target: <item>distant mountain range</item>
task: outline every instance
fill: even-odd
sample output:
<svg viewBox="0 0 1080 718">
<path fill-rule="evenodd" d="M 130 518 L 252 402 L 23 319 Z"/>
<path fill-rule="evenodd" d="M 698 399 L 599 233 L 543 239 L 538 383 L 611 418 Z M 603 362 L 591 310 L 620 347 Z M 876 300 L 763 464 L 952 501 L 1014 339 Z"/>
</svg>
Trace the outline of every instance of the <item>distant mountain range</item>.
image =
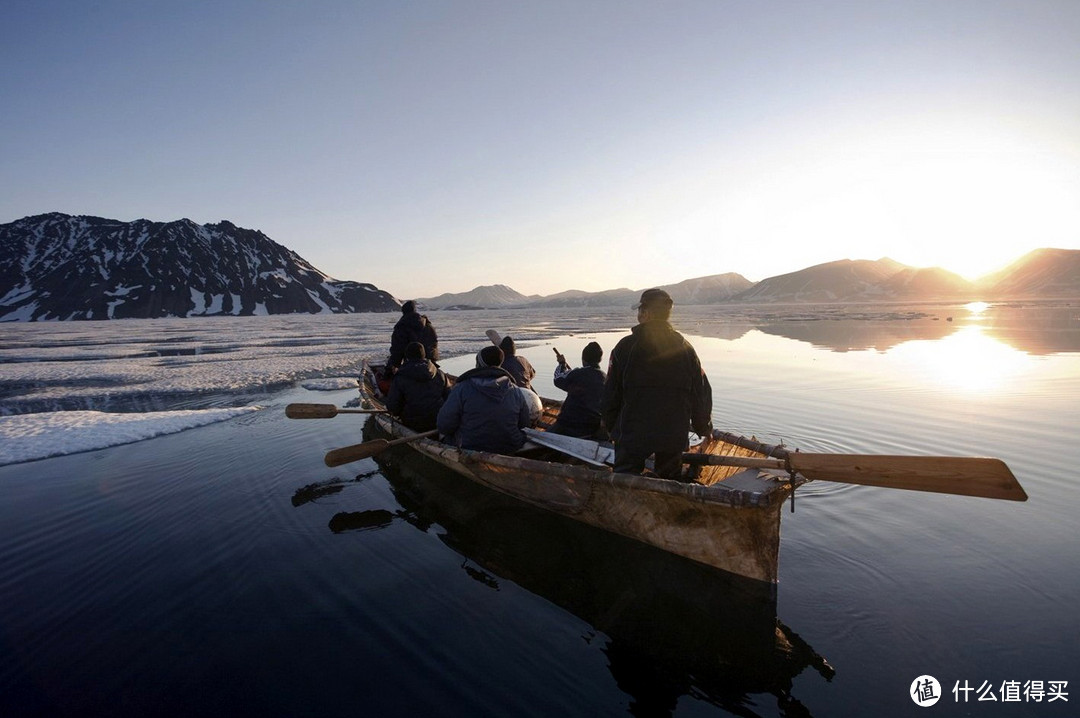
<svg viewBox="0 0 1080 718">
<path fill-rule="evenodd" d="M 227 221 L 202 226 L 185 219 L 164 223 L 142 219 L 133 222 L 51 213 L 0 225 L 0 321 L 178 317 L 299 313 L 345 313 L 399 310 L 402 302 L 371 284 L 333 279 L 259 231 L 241 228 Z M 885 301 L 900 302 L 1080 298 L 1080 250 L 1038 249 L 1003 270 L 973 282 L 939 268 L 913 268 L 888 259 L 834 261 L 753 283 L 736 273 L 716 274 L 664 286 L 678 304 L 861 302 Z M 497 283 L 461 293 L 416 299 L 423 309 L 484 309 L 522 307 L 594 307 L 631 305 L 643 289 L 618 288 L 599 292 L 568 291 L 548 296 L 526 296 Z"/>
<path fill-rule="evenodd" d="M 678 304 L 762 303 L 905 302 L 1080 298 L 1080 250 L 1038 249 L 1029 253 L 1004 269 L 974 282 L 940 268 L 914 268 L 886 258 L 875 260 L 837 260 L 753 283 L 740 275 L 732 273 L 708 276 L 663 286 Z M 469 309 L 523 307 L 595 307 L 633 304 L 644 289 L 616 289 L 599 292 L 570 291 L 548 296 L 525 296 L 504 285 L 493 285 L 458 294 L 448 294 L 416 300 L 425 309 Z"/>
<path fill-rule="evenodd" d="M 130 222 L 54 213 L 26 218 L 0 226 L 0 321 L 21 320 L 142 318 L 300 313 L 389 311 L 401 306 L 395 298 L 372 285 L 330 278 L 295 253 L 257 231 L 240 228 L 226 221 L 202 226 L 186 219 L 166 223 L 141 220 Z"/>
<path fill-rule="evenodd" d="M 622 288 L 596 292 L 573 290 L 549 296 L 523 295 L 504 285 L 480 286 L 468 292 L 456 294 L 444 294 L 437 297 L 417 299 L 418 304 L 427 309 L 479 309 L 513 307 L 590 307 L 619 306 L 635 302 L 642 290 Z M 688 280 L 664 287 L 678 304 L 716 304 L 731 300 L 739 293 L 752 287 L 753 283 L 738 274 L 727 273 Z"/>
</svg>

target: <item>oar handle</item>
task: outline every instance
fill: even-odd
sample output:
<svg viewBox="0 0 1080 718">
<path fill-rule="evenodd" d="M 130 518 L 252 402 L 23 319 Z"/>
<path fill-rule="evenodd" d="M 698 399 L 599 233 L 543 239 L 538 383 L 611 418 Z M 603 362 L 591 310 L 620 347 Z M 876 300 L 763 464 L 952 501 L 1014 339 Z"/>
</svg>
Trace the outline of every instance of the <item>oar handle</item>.
<svg viewBox="0 0 1080 718">
<path fill-rule="evenodd" d="M 695 453 L 684 453 L 682 457 L 684 463 L 697 466 L 713 465 L 724 466 L 732 466 L 752 468 L 766 468 L 787 469 L 786 461 L 776 459 L 734 456 L 714 455 Z"/>
<path fill-rule="evenodd" d="M 361 460 L 379 454 L 392 446 L 402 444 L 437 435 L 439 430 L 433 430 L 411 436 L 398 438 L 392 441 L 380 438 L 366 442 L 329 451 L 324 457 L 324 461 L 327 466 L 332 467 Z"/>
</svg>

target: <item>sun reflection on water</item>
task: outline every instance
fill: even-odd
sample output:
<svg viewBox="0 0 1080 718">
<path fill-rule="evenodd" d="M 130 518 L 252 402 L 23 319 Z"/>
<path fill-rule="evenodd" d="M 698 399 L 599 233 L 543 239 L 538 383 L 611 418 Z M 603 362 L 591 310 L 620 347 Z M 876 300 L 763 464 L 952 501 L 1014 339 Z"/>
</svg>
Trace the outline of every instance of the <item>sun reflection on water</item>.
<svg viewBox="0 0 1080 718">
<path fill-rule="evenodd" d="M 912 341 L 896 346 L 888 352 L 893 358 L 907 364 L 906 370 L 916 379 L 966 393 L 988 393 L 1000 390 L 1030 369 L 1035 361 L 1033 357 L 989 336 L 981 326 L 967 326 L 946 337 L 933 341 Z"/>
</svg>

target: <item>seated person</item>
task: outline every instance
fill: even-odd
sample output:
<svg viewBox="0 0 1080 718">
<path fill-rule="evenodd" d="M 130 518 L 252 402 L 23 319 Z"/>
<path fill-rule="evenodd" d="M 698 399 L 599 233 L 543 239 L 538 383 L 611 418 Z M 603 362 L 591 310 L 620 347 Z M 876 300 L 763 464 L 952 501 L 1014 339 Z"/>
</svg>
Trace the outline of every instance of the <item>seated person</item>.
<svg viewBox="0 0 1080 718">
<path fill-rule="evenodd" d="M 535 377 L 536 371 L 526 358 L 516 354 L 516 345 L 512 337 L 506 336 L 501 341 L 499 347 L 504 353 L 502 368 L 510 374 L 518 386 L 534 391 L 531 386 L 531 379 Z"/>
<path fill-rule="evenodd" d="M 400 418 L 404 425 L 417 431 L 426 431 L 436 428 L 436 420 L 438 413 L 450 391 L 450 383 L 445 373 L 426 357 L 426 350 L 421 342 L 412 342 L 405 347 L 404 362 L 395 374 L 386 399 L 387 411 Z"/>
<path fill-rule="evenodd" d="M 606 378 L 605 374 L 600 368 L 603 351 L 598 342 L 590 342 L 582 351 L 582 368 L 571 369 L 563 356 L 556 351 L 559 363 L 554 372 L 554 385 L 568 393 L 556 421 L 549 431 L 570 436 L 602 440 L 607 438 L 606 433 L 601 430 L 601 417 L 600 406 Z"/>
<path fill-rule="evenodd" d="M 497 346 L 487 346 L 480 352 L 480 362 L 483 366 L 467 371 L 459 377 L 438 414 L 437 427 L 449 442 L 466 449 L 512 454 L 522 447 L 526 439 L 523 428 L 529 426 L 530 418 L 529 406 L 513 379 L 501 366 L 504 356 Z"/>
<path fill-rule="evenodd" d="M 410 300 L 405 302 L 402 306 L 402 316 L 397 322 L 392 332 L 390 353 L 384 369 L 388 375 L 394 373 L 403 362 L 405 358 L 404 353 L 408 344 L 415 341 L 421 343 L 425 348 L 426 358 L 433 362 L 438 362 L 439 358 L 437 331 L 425 315 L 421 315 L 416 309 L 415 302 Z"/>
</svg>

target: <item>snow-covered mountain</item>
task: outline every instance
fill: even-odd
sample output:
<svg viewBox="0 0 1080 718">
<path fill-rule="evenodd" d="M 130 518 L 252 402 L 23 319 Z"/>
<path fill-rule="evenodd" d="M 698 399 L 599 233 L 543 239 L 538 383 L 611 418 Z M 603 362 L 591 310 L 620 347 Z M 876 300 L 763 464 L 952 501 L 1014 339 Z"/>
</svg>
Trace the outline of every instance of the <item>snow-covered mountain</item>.
<svg viewBox="0 0 1080 718">
<path fill-rule="evenodd" d="M 671 295 L 675 303 L 683 305 L 714 304 L 727 301 L 753 286 L 752 282 L 741 275 L 736 273 L 725 273 L 682 281 L 677 284 L 662 287 Z"/>
<path fill-rule="evenodd" d="M 906 267 L 890 259 L 885 258 L 878 260 L 840 260 L 813 266 L 805 269 L 765 279 L 735 296 L 736 301 L 755 302 L 826 302 L 881 299 L 888 299 L 883 283 Z"/>
<path fill-rule="evenodd" d="M 873 260 L 840 260 L 821 264 L 753 283 L 736 273 L 712 275 L 663 286 L 678 305 L 739 303 L 913 302 L 1030 299 L 1080 297 L 1080 250 L 1042 249 L 1033 251 L 1005 269 L 975 282 L 938 267 L 920 268 L 905 265 L 888 258 Z M 592 307 L 632 305 L 644 289 L 621 288 L 595 292 L 572 290 L 548 296 L 525 296 L 504 285 L 493 285 L 458 294 L 445 294 L 433 299 L 418 300 L 427 308 Z"/>
<path fill-rule="evenodd" d="M 0 321 L 21 320 L 140 318 L 301 313 L 343 313 L 394 310 L 401 305 L 395 298 L 373 285 L 332 279 L 295 253 L 259 232 L 227 223 L 200 225 L 186 219 L 166 223 L 138 220 L 131 222 L 55 213 L 26 218 L 0 226 Z"/>
<path fill-rule="evenodd" d="M 619 288 L 597 292 L 588 292 L 581 290 L 571 290 L 548 296 L 533 299 L 528 306 L 536 307 L 576 307 L 580 308 L 616 306 L 629 306 L 639 297 L 640 292 L 627 288 Z"/>
<path fill-rule="evenodd" d="M 898 300 L 962 299 L 973 295 L 975 288 L 973 283 L 959 275 L 940 268 L 918 268 L 906 267 L 895 273 L 886 280 L 883 286 L 888 295 Z"/>
<path fill-rule="evenodd" d="M 137 318 L 300 313 L 342 313 L 397 310 L 401 302 L 373 285 L 333 279 L 261 232 L 227 223 L 199 225 L 186 219 L 166 223 L 141 220 L 132 222 L 52 213 L 0 225 L 0 321 L 27 320 Z M 919 301 L 984 299 L 988 300 L 1080 297 L 1080 250 L 1042 249 L 1033 251 L 1005 269 L 973 283 L 939 268 L 913 268 L 888 259 L 834 261 L 752 283 L 734 272 L 707 276 L 664 286 L 678 304 Z M 572 290 L 549 296 L 526 296 L 503 284 L 480 286 L 470 291 L 416 300 L 425 309 L 489 309 L 519 307 L 592 307 L 632 305 L 643 289 L 620 288 L 597 292 Z"/>
<path fill-rule="evenodd" d="M 505 285 L 498 284 L 477 287 L 467 292 L 459 293 L 445 293 L 435 297 L 417 299 L 418 304 L 426 309 L 473 309 L 480 308 L 491 309 L 526 305 L 532 298 L 521 294 Z"/>
<path fill-rule="evenodd" d="M 571 290 L 548 296 L 525 296 L 504 285 L 480 286 L 468 292 L 455 294 L 444 294 L 437 297 L 417 300 L 426 309 L 458 308 L 557 307 L 598 307 L 631 305 L 639 299 L 642 290 L 623 288 L 594 292 Z M 712 304 L 726 301 L 753 284 L 735 272 L 686 280 L 661 287 L 670 293 L 677 305 Z"/>
<path fill-rule="evenodd" d="M 1031 299 L 1080 298 L 1080 250 L 1038 249 L 1029 253 L 1004 269 L 973 282 L 940 268 L 913 268 L 886 258 L 878 260 L 841 260 L 762 280 L 734 297 L 735 301 L 762 303 L 903 301 L 903 302 Z"/>
<path fill-rule="evenodd" d="M 995 297 L 1020 299 L 1029 298 L 1080 297 L 1080 250 L 1044 248 L 1034 250 L 1000 271 L 979 280 L 979 286 L 985 289 L 986 293 Z"/>
</svg>

